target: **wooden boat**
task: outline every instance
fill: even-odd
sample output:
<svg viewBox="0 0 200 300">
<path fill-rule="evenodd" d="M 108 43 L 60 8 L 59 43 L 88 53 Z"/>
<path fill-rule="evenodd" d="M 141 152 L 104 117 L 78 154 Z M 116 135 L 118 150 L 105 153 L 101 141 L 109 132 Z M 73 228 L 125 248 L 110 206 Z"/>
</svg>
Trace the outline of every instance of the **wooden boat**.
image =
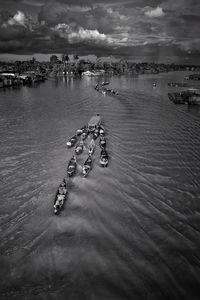
<svg viewBox="0 0 200 300">
<path fill-rule="evenodd" d="M 66 182 L 64 178 L 62 182 L 59 186 L 57 190 L 54 202 L 54 214 L 58 215 L 59 213 L 63 207 L 68 193 L 66 185 Z"/>
<path fill-rule="evenodd" d="M 76 171 L 77 164 L 76 159 L 77 158 L 73 155 L 68 164 L 67 171 L 68 176 L 70 177 L 74 175 Z"/>
<path fill-rule="evenodd" d="M 78 137 L 79 136 L 87 129 L 87 126 L 85 125 L 79 129 L 78 128 L 76 133 Z"/>
<path fill-rule="evenodd" d="M 94 153 L 95 147 L 96 146 L 94 140 L 95 139 L 92 139 L 88 146 L 88 151 L 90 156 L 91 155 Z"/>
<path fill-rule="evenodd" d="M 89 133 L 88 129 L 86 128 L 85 128 L 81 135 L 81 139 L 84 140 L 86 139 Z"/>
<path fill-rule="evenodd" d="M 97 116 L 94 116 L 89 120 L 88 125 L 89 132 L 92 132 L 90 133 L 94 132 L 95 129 L 99 128 L 99 127 L 101 124 L 101 118 L 99 114 L 95 115 Z"/>
<path fill-rule="evenodd" d="M 75 153 L 78 155 L 79 155 L 83 152 L 84 146 L 84 144 L 82 140 L 77 144 L 77 145 L 75 149 Z"/>
<path fill-rule="evenodd" d="M 99 129 L 100 136 L 104 136 L 105 134 L 105 129 L 102 124 Z"/>
<path fill-rule="evenodd" d="M 82 173 L 83 171 L 83 176 L 86 177 L 91 169 L 92 167 L 92 160 L 91 155 L 89 155 L 85 162 L 83 166 Z"/>
<path fill-rule="evenodd" d="M 74 136 L 70 138 L 68 142 L 66 144 L 68 148 L 73 147 L 77 141 L 77 137 L 75 134 Z"/>
<path fill-rule="evenodd" d="M 103 81 L 101 84 L 103 86 L 111 84 L 107 81 Z"/>
<path fill-rule="evenodd" d="M 95 129 L 92 135 L 93 135 L 93 139 L 96 140 L 99 136 L 99 127 Z"/>
<path fill-rule="evenodd" d="M 107 167 L 108 165 L 108 154 L 106 150 L 104 149 L 102 149 L 101 152 L 99 161 L 102 167 Z"/>
<path fill-rule="evenodd" d="M 104 137 L 100 137 L 99 144 L 102 149 L 105 149 L 106 145 L 106 138 Z"/>
</svg>

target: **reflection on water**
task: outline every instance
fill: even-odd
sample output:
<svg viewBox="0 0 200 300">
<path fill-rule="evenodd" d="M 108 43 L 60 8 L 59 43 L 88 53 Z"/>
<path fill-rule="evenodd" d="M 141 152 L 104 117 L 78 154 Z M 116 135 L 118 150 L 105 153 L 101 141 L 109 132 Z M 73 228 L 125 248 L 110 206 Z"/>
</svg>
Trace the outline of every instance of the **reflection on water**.
<svg viewBox="0 0 200 300">
<path fill-rule="evenodd" d="M 167 95 L 171 88 L 167 86 L 167 81 L 178 81 L 183 74 L 168 74 L 134 77 L 117 77 L 109 78 L 110 86 L 120 92 L 118 96 L 101 95 L 93 89 L 99 78 L 94 78 L 50 80 L 34 88 L 24 87 L 18 90 L 0 91 L 0 131 L 1 141 L 0 168 L 1 176 L 0 227 L 1 299 L 92 299 L 97 300 L 116 299 L 198 299 L 200 258 L 199 253 L 200 229 L 199 225 L 200 163 L 200 112 L 198 107 L 176 106 L 168 100 Z M 86 152 L 78 158 L 79 167 L 77 175 L 69 181 L 70 193 L 64 209 L 59 217 L 53 215 L 53 203 L 57 186 L 66 174 L 67 165 L 74 149 L 66 149 L 65 144 L 68 138 L 74 134 L 76 129 L 87 123 L 90 117 L 96 113 L 100 113 L 107 132 L 107 147 L 110 157 L 109 167 L 105 169 L 100 167 L 98 161 L 100 149 L 95 150 L 95 163 L 87 178 L 81 177 L 81 167 L 86 157 Z M 157 87 L 152 89 L 152 83 L 157 80 Z"/>
</svg>

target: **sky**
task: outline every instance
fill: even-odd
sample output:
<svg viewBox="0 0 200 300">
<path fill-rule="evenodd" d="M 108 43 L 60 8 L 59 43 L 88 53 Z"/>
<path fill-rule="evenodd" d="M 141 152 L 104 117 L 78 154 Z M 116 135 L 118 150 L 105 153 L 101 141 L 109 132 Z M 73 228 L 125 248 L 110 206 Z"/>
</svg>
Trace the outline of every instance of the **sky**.
<svg viewBox="0 0 200 300">
<path fill-rule="evenodd" d="M 191 63 L 200 64 L 200 0 L 194 0 L 75 0 L 0 0 L 0 60 L 21 59 L 27 59 L 33 56 L 40 60 L 48 60 L 51 54 L 76 54 L 80 56 L 95 55 L 98 57 L 106 57 L 111 56 L 123 58 L 127 60 L 184 63 Z"/>
</svg>

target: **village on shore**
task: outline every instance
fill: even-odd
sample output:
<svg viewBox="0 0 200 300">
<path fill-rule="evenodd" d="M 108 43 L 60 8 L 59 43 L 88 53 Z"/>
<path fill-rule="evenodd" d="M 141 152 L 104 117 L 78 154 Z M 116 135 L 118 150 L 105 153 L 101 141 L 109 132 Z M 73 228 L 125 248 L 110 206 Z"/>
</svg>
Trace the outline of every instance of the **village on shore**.
<svg viewBox="0 0 200 300">
<path fill-rule="evenodd" d="M 37 61 L 33 56 L 32 60 L 8 62 L 0 62 L 0 88 L 30 84 L 41 82 L 50 77 L 71 76 L 69 77 L 94 76 L 109 75 L 114 76 L 126 74 L 136 76 L 142 74 L 155 74 L 173 71 L 187 71 L 200 72 L 200 66 L 190 65 L 184 65 L 171 63 L 171 64 L 149 62 L 141 62 L 139 63 L 127 61 L 123 59 L 112 61 L 104 61 L 98 57 L 95 61 L 80 59 L 78 55 L 74 55 L 71 60 L 68 55 L 62 54 L 60 60 L 57 55 L 52 55 L 49 61 L 43 62 Z"/>
</svg>

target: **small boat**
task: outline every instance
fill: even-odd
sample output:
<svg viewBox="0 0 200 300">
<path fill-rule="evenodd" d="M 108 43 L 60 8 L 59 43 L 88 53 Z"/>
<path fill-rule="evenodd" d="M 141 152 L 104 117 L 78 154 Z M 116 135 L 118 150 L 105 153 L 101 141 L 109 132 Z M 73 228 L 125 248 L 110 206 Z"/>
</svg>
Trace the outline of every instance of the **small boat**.
<svg viewBox="0 0 200 300">
<path fill-rule="evenodd" d="M 98 138 L 99 134 L 99 127 L 95 129 L 93 133 L 93 138 L 94 140 Z"/>
<path fill-rule="evenodd" d="M 74 136 L 70 138 L 68 142 L 66 144 L 68 148 L 73 147 L 77 141 L 77 137 L 75 134 Z"/>
<path fill-rule="evenodd" d="M 152 85 L 153 89 L 154 88 L 158 85 L 157 84 L 155 81 Z"/>
<path fill-rule="evenodd" d="M 92 155 L 94 153 L 95 147 L 96 146 L 94 140 L 93 138 L 89 144 L 88 149 L 89 155 Z"/>
<path fill-rule="evenodd" d="M 89 133 L 88 128 L 87 130 L 87 126 L 82 133 L 81 135 L 81 139 L 84 140 L 86 139 Z"/>
<path fill-rule="evenodd" d="M 92 167 L 92 160 L 91 155 L 89 155 L 85 162 L 83 166 L 82 173 L 83 171 L 83 176 L 86 177 L 91 169 Z"/>
<path fill-rule="evenodd" d="M 105 134 L 105 129 L 102 124 L 99 129 L 100 136 L 104 136 Z"/>
<path fill-rule="evenodd" d="M 107 167 L 108 165 L 108 154 L 106 150 L 104 148 L 103 150 L 102 148 L 100 157 L 99 161 L 102 167 Z"/>
<path fill-rule="evenodd" d="M 94 116 L 89 120 L 88 124 L 88 128 L 91 133 L 97 128 L 101 125 L 101 118 L 99 114 L 98 114 Z"/>
<path fill-rule="evenodd" d="M 106 138 L 104 137 L 100 137 L 99 144 L 102 149 L 105 149 L 106 145 Z"/>
<path fill-rule="evenodd" d="M 75 153 L 78 155 L 79 155 L 83 152 L 84 146 L 84 144 L 82 140 L 77 144 L 77 145 L 75 149 Z"/>
<path fill-rule="evenodd" d="M 119 94 L 118 91 L 116 91 L 112 89 L 105 89 L 108 94 L 118 95 Z"/>
<path fill-rule="evenodd" d="M 84 126 L 77 130 L 76 134 L 78 135 L 76 136 L 80 136 L 87 128 L 86 124 L 85 126 Z"/>
<path fill-rule="evenodd" d="M 111 84 L 107 81 L 103 81 L 101 85 L 103 86 Z"/>
<path fill-rule="evenodd" d="M 54 202 L 54 214 L 58 215 L 61 209 L 63 208 L 65 200 L 66 200 L 67 195 L 68 191 L 67 192 L 66 182 L 64 178 L 62 182 L 59 186 L 57 190 Z"/>
<path fill-rule="evenodd" d="M 77 164 L 75 155 L 73 155 L 68 164 L 67 171 L 68 176 L 70 177 L 74 175 L 76 171 Z"/>
</svg>

